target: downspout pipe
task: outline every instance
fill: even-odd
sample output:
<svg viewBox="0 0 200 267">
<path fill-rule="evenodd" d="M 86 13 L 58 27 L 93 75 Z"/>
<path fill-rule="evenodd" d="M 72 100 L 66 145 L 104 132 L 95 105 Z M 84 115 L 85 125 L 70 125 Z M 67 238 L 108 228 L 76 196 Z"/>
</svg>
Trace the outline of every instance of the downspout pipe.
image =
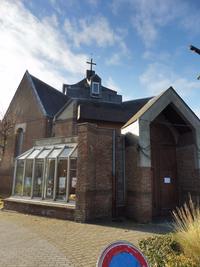
<svg viewBox="0 0 200 267">
<path fill-rule="evenodd" d="M 114 128 L 112 136 L 112 217 L 115 218 L 116 216 L 116 131 Z"/>
<path fill-rule="evenodd" d="M 126 208 L 126 160 L 125 145 L 125 136 L 123 136 L 123 177 L 124 187 L 123 189 L 124 193 L 123 191 L 124 195 L 124 205 Z"/>
</svg>

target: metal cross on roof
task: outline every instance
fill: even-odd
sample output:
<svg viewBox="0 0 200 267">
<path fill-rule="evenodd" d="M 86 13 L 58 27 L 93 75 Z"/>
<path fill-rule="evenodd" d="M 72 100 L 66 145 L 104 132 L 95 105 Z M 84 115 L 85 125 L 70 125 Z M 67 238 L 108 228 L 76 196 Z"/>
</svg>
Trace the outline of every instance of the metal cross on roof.
<svg viewBox="0 0 200 267">
<path fill-rule="evenodd" d="M 90 59 L 92 60 L 85 62 L 88 64 L 90 64 L 90 71 L 92 71 L 92 65 L 96 65 L 97 64 L 93 62 L 93 58 Z"/>
</svg>

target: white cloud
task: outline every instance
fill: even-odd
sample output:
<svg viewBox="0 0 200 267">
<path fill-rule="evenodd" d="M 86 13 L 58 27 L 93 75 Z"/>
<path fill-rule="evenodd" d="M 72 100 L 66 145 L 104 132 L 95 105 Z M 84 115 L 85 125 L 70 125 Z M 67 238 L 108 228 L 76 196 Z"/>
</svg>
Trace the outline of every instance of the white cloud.
<svg viewBox="0 0 200 267">
<path fill-rule="evenodd" d="M 133 97 L 131 95 L 127 94 L 123 94 L 123 91 L 118 84 L 114 81 L 112 77 L 110 76 L 106 82 L 105 80 L 105 86 L 109 88 L 110 89 L 117 91 L 118 94 L 122 94 L 123 100 L 124 101 L 131 100 Z"/>
<path fill-rule="evenodd" d="M 16 1 L 0 0 L 0 57 L 1 87 L 0 107 L 4 112 L 7 107 L 16 88 L 26 69 L 27 69 L 33 74 L 45 81 L 58 88 L 61 88 L 63 82 L 71 82 L 69 77 L 73 78 L 78 77 L 84 72 L 85 67 L 85 63 L 87 56 L 83 54 L 73 53 L 65 39 L 65 36 L 57 29 L 58 21 L 55 15 L 41 20 L 37 18 L 27 9 L 25 7 L 21 1 Z M 65 74 L 62 70 L 66 70 Z"/>
<path fill-rule="evenodd" d="M 165 1 L 159 0 L 113 0 L 111 6 L 112 13 L 116 15 L 121 15 L 121 10 L 126 7 L 126 11 L 128 8 L 127 18 L 130 19 L 133 27 L 136 31 L 143 41 L 146 47 L 151 47 L 155 42 L 158 38 L 160 29 L 173 21 L 176 21 L 176 24 L 180 24 L 183 26 L 183 20 L 188 17 L 188 12 L 191 12 L 189 5 L 186 1 L 174 0 L 169 0 Z M 189 25 L 189 21 L 188 24 L 185 20 L 185 25 Z M 196 23 L 197 28 L 198 27 L 198 23 Z M 199 14 L 196 15 L 199 16 Z M 186 26 L 183 27 L 186 28 Z"/>
<path fill-rule="evenodd" d="M 121 55 L 118 53 L 114 53 L 111 57 L 106 60 L 106 64 L 109 65 L 120 65 L 121 63 Z"/>
<path fill-rule="evenodd" d="M 65 21 L 65 25 L 64 27 L 66 32 L 76 46 L 78 47 L 82 44 L 91 45 L 89 44 L 95 43 L 100 47 L 105 47 L 114 45 L 116 41 L 120 39 L 114 31 L 110 26 L 108 21 L 105 17 L 101 16 L 96 16 L 98 17 L 92 17 L 84 19 L 81 19 L 77 21 L 72 23 L 70 20 L 66 19 Z"/>
<path fill-rule="evenodd" d="M 116 85 L 116 81 L 115 83 L 112 77 L 109 77 L 107 81 L 105 81 L 105 86 L 109 88 L 110 89 L 117 91 L 119 94 L 121 91 L 121 90 L 117 84 Z"/>
<path fill-rule="evenodd" d="M 200 85 L 198 81 L 191 81 L 183 77 L 181 77 L 174 73 L 172 69 L 171 69 L 165 65 L 160 63 L 155 63 L 148 65 L 148 66 L 146 70 L 139 78 L 141 84 L 143 89 L 148 91 L 151 95 L 156 95 L 164 90 L 168 89 L 171 85 L 182 97 L 185 97 L 191 94 L 194 90 L 195 89 L 199 89 Z"/>
<path fill-rule="evenodd" d="M 194 112 L 198 117 L 200 120 L 200 108 L 198 107 L 197 107 L 193 109 Z"/>
<path fill-rule="evenodd" d="M 87 0 L 88 4 L 89 4 L 96 7 L 98 5 L 99 1 L 100 0 Z"/>
<path fill-rule="evenodd" d="M 166 1 L 154 0 L 134 0 L 134 7 L 136 11 L 136 15 L 132 19 L 133 26 L 143 40 L 146 46 L 151 46 L 155 42 L 157 38 L 159 33 L 159 29 L 178 17 L 183 13 L 184 7 L 183 9 L 184 4 L 178 1 L 170 0 Z"/>
<path fill-rule="evenodd" d="M 67 35 L 71 40 L 76 47 L 80 47 L 82 45 L 96 45 L 102 48 L 112 47 L 119 52 L 112 55 L 110 59 L 106 60 L 108 64 L 113 64 L 119 65 L 123 55 L 129 56 L 129 51 L 124 40 L 127 33 L 124 29 L 113 29 L 106 18 L 102 16 L 97 16 L 95 17 L 90 17 L 78 20 L 73 22 L 68 19 L 65 20 L 64 28 Z"/>
</svg>

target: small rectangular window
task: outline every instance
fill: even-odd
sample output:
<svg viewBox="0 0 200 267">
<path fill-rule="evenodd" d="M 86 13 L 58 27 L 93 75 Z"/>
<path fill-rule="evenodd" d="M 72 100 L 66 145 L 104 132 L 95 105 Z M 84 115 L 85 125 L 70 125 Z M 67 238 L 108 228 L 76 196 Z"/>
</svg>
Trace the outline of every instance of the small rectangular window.
<svg viewBox="0 0 200 267">
<path fill-rule="evenodd" d="M 97 95 L 99 95 L 99 83 L 97 82 L 92 82 L 92 94 Z"/>
</svg>

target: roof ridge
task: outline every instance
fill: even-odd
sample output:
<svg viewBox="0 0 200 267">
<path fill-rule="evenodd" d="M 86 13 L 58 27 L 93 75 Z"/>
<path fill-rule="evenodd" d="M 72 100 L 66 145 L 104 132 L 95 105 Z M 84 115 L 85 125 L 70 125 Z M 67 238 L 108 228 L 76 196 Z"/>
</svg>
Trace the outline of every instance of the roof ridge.
<svg viewBox="0 0 200 267">
<path fill-rule="evenodd" d="M 145 100 L 149 99 L 149 100 L 155 97 L 156 96 L 150 96 L 152 97 L 147 97 L 134 99 L 121 102 L 123 103 L 121 104 L 131 102 L 135 102 L 143 100 Z"/>
<path fill-rule="evenodd" d="M 45 116 L 47 116 L 47 113 L 43 104 L 36 89 L 35 85 L 33 81 L 32 77 L 35 77 L 31 75 L 28 71 L 28 69 L 25 73 L 26 77 L 27 76 L 29 83 L 30 81 L 31 87 L 33 90 L 35 94 L 37 100 L 41 108 L 43 113 L 44 113 Z"/>
</svg>

